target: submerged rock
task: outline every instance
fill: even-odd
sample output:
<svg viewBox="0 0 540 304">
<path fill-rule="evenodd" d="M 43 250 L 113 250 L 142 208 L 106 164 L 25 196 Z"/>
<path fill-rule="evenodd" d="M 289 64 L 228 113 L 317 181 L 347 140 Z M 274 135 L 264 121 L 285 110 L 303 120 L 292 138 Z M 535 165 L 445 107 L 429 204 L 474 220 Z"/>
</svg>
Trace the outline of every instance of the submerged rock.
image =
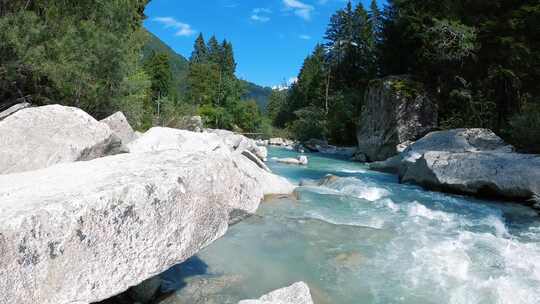
<svg viewBox="0 0 540 304">
<path fill-rule="evenodd" d="M 372 81 L 366 93 L 366 104 L 359 123 L 360 128 L 357 133 L 358 145 L 358 153 L 364 153 L 368 161 L 381 161 L 393 156 L 399 152 L 396 146 L 407 141 L 413 141 L 423 136 L 434 129 L 437 123 L 437 107 L 428 96 L 421 83 L 416 82 L 405 76 L 391 76 L 381 79 Z"/>
<path fill-rule="evenodd" d="M 107 124 L 113 133 L 121 140 L 123 145 L 127 145 L 128 144 L 135 139 L 135 133 L 124 114 L 121 112 L 117 112 L 112 115 L 100 121 Z"/>
<path fill-rule="evenodd" d="M 8 117 L 0 122 L 0 148 L 0 174 L 4 174 L 34 170 L 48 167 L 56 164 L 95 159 L 115 152 L 120 147 L 121 143 L 106 124 L 99 122 L 80 109 L 56 105 L 23 109 Z"/>
<path fill-rule="evenodd" d="M 257 300 L 244 300 L 239 302 L 238 304 L 313 304 L 313 302 L 309 288 L 306 283 L 302 282 L 298 282 L 288 287 L 276 290 L 267 294 L 263 296 Z"/>
<path fill-rule="evenodd" d="M 0 299 L 6 303 L 31 304 L 90 303 L 99 301 L 120 293 L 187 259 L 223 235 L 227 229 L 230 214 L 235 210 L 254 213 L 262 197 L 262 192 L 254 178 L 242 171 L 230 156 L 214 153 L 185 154 L 175 150 L 149 153 L 125 154 L 84 162 L 63 164 L 37 171 L 0 176 L 0 268 L 4 274 L 0 276 Z"/>
</svg>

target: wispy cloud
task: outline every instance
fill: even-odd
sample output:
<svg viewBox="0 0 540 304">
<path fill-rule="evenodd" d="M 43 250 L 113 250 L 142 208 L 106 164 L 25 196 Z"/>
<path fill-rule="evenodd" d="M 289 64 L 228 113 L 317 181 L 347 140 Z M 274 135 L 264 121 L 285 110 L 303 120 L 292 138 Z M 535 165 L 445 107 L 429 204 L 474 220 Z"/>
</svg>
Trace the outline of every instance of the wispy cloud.
<svg viewBox="0 0 540 304">
<path fill-rule="evenodd" d="M 307 4 L 297 0 L 283 0 L 283 3 L 287 9 L 291 10 L 295 13 L 294 14 L 304 19 L 305 20 L 310 20 L 312 14 L 315 9 L 312 5 Z"/>
<path fill-rule="evenodd" d="M 191 26 L 191 25 L 181 22 L 172 17 L 155 17 L 157 18 L 153 18 L 153 21 L 163 24 L 165 28 L 171 28 L 175 30 L 175 35 L 178 36 L 182 36 L 186 37 L 194 35 L 196 32 Z"/>
<path fill-rule="evenodd" d="M 305 40 L 310 40 L 312 37 L 308 35 L 307 35 L 303 34 L 305 35 L 300 35 L 299 38 Z"/>
<path fill-rule="evenodd" d="M 263 23 L 270 21 L 270 17 L 268 16 L 273 12 L 269 9 L 265 8 L 254 8 L 250 17 L 251 20 Z"/>
</svg>

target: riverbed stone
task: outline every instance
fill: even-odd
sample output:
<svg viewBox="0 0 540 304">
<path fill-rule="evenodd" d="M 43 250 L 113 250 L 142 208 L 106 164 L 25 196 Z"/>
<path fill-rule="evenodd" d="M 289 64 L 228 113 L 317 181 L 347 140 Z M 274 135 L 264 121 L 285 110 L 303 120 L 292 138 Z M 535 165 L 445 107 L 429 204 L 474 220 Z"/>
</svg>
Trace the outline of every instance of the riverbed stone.
<svg viewBox="0 0 540 304">
<path fill-rule="evenodd" d="M 366 103 L 359 122 L 359 128 L 357 132 L 358 148 L 358 153 L 364 153 L 368 161 L 382 161 L 399 153 L 397 146 L 402 143 L 416 140 L 436 128 L 437 124 L 437 106 L 428 95 L 422 84 L 413 80 L 408 76 L 390 76 L 385 78 L 372 81 L 367 90 L 365 98 Z"/>
<path fill-rule="evenodd" d="M 220 153 L 187 153 L 171 150 L 147 153 L 124 154 L 83 162 L 61 164 L 41 170 L 0 176 L 0 299 L 5 303 L 28 304 L 32 303 L 50 304 L 67 303 L 78 304 L 98 302 L 120 293 L 162 272 L 194 255 L 226 232 L 230 213 L 237 209 L 254 214 L 263 195 L 254 178 L 239 170 L 235 160 Z"/>
<path fill-rule="evenodd" d="M 498 197 L 532 202 L 536 195 L 540 194 L 540 156 L 514 153 L 494 152 L 466 152 L 458 153 L 435 151 L 425 152 L 422 157 L 408 167 L 401 178 L 402 182 L 412 182 L 433 189 L 462 193 L 481 196 Z"/>
<path fill-rule="evenodd" d="M 28 108 L 19 111 L 0 122 L 0 148 L 0 174 L 4 174 L 34 170 L 48 167 L 56 164 L 89 160 L 113 153 L 119 148 L 121 144 L 119 139 L 106 124 L 99 122 L 83 111 L 76 108 L 57 105 Z"/>
<path fill-rule="evenodd" d="M 257 300 L 244 300 L 237 303 L 239 304 L 313 304 L 313 302 L 309 288 L 307 284 L 303 282 L 297 282 L 290 286 L 280 289 L 273 291 L 263 296 Z"/>
</svg>

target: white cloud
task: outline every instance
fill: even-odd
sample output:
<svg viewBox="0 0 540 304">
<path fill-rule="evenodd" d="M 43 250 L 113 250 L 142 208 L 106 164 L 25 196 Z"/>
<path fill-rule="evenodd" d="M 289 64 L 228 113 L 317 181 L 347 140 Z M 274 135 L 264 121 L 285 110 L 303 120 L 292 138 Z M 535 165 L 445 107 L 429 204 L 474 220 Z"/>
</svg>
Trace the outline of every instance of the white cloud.
<svg viewBox="0 0 540 304">
<path fill-rule="evenodd" d="M 300 35 L 299 38 L 305 40 L 310 40 L 311 38 L 311 36 L 307 35 Z"/>
<path fill-rule="evenodd" d="M 175 34 L 177 36 L 185 36 L 185 37 L 194 35 L 196 32 L 191 26 L 191 25 L 181 22 L 172 17 L 157 17 L 153 19 L 153 21 L 158 22 L 162 24 L 167 28 L 172 28 L 176 31 Z"/>
<path fill-rule="evenodd" d="M 305 20 L 309 20 L 311 19 L 311 15 L 315 9 L 312 5 L 307 4 L 297 0 L 283 0 L 283 3 L 287 9 L 292 10 L 293 10 L 296 15 L 304 19 Z"/>
<path fill-rule="evenodd" d="M 270 17 L 268 15 L 272 13 L 273 12 L 269 9 L 265 8 L 255 8 L 254 10 L 253 8 L 252 14 L 250 17 L 251 20 L 263 23 L 270 21 Z"/>
</svg>

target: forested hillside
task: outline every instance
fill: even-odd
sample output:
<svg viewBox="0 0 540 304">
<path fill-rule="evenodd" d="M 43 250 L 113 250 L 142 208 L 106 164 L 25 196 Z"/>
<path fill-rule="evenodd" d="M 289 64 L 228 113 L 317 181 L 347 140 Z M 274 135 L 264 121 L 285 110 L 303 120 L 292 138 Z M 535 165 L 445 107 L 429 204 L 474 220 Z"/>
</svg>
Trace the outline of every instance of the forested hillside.
<svg viewBox="0 0 540 304">
<path fill-rule="evenodd" d="M 143 61 L 147 61 L 154 53 L 164 54 L 168 57 L 168 61 L 172 76 L 172 86 L 178 96 L 182 95 L 187 90 L 186 81 L 187 73 L 189 65 L 188 60 L 176 52 L 156 36 L 148 31 L 144 30 L 148 36 L 143 48 Z"/>
<path fill-rule="evenodd" d="M 440 128 L 473 127 L 490 128 L 520 147 L 532 151 L 540 151 L 540 51 L 540 5 L 538 1 L 441 1 L 391 0 L 382 11 L 374 0 L 368 10 L 361 3 L 354 8 L 350 3 L 331 18 L 324 40 L 305 61 L 296 83 L 285 98 L 272 98 L 271 116 L 276 126 L 286 128 L 299 138 L 315 137 L 326 138 L 335 143 L 353 143 L 366 89 L 371 80 L 384 76 L 407 74 L 424 84 L 431 96 L 438 103 Z M 412 92 L 416 88 L 403 88 Z"/>
</svg>

